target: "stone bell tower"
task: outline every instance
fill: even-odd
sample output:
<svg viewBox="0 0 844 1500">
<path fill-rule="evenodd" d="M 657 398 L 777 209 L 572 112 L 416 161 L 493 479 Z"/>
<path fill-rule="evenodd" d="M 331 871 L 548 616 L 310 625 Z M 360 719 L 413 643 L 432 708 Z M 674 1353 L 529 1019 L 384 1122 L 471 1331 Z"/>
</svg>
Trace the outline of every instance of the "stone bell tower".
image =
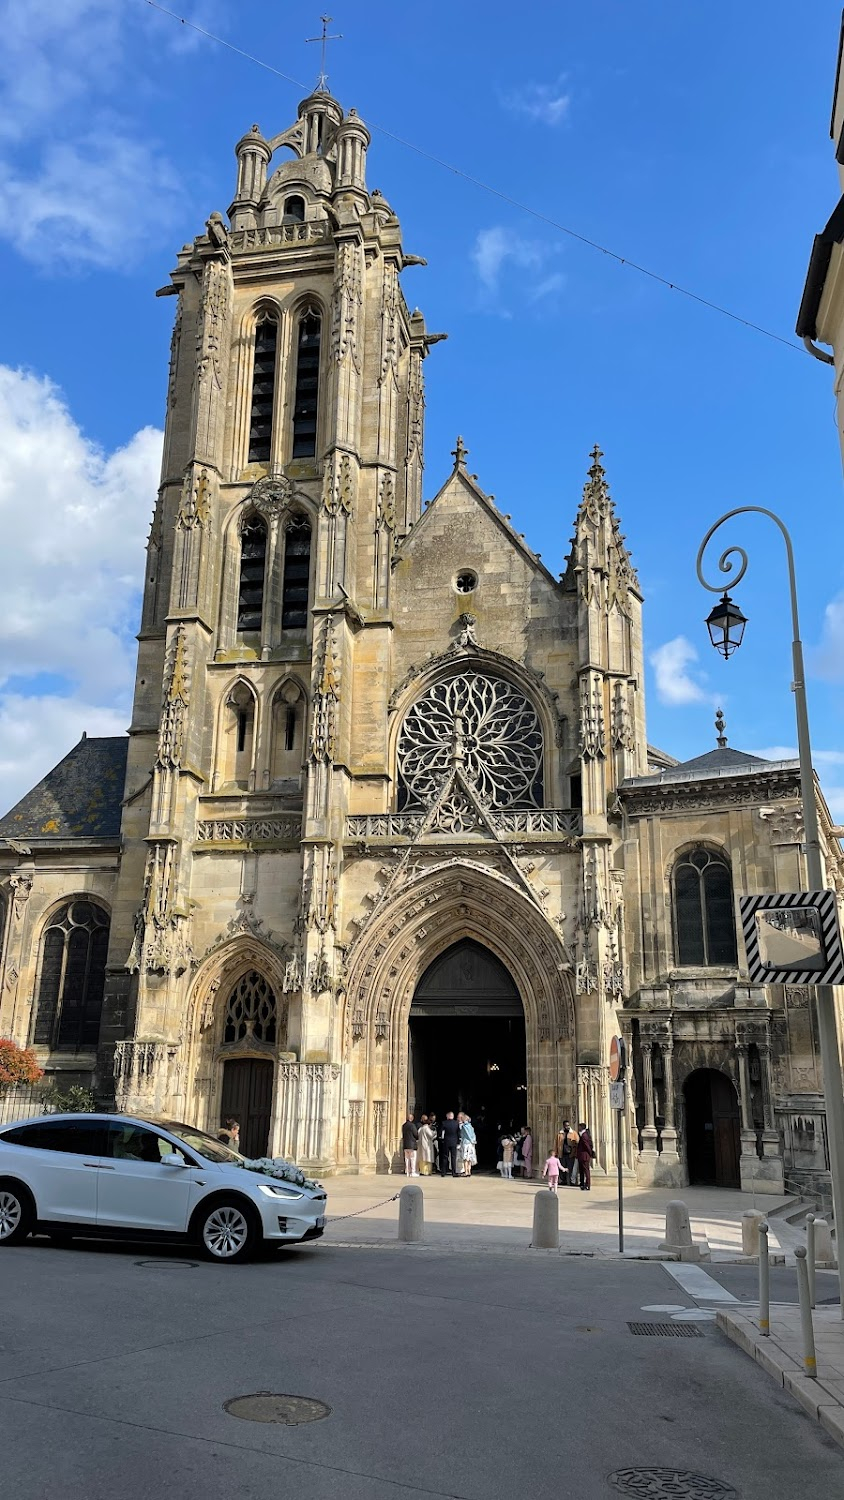
<svg viewBox="0 0 844 1500">
<path fill-rule="evenodd" d="M 352 664 L 363 683 L 389 650 L 392 549 L 420 516 L 423 460 L 423 360 L 432 341 L 420 312 L 409 313 L 400 285 L 400 272 L 420 259 L 403 255 L 399 221 L 385 198 L 365 184 L 369 130 L 322 89 L 300 103 L 296 124 L 268 140 L 255 124 L 236 145 L 237 180 L 227 220 L 213 212 L 204 233 L 182 249 L 164 295 L 177 297 L 169 377 L 162 480 L 149 538 L 123 825 L 123 855 L 113 922 L 99 1081 L 106 1088 L 114 1065 L 118 1100 L 127 1108 L 164 1107 L 211 1120 L 219 1105 L 217 992 L 245 962 L 266 976 L 277 1011 L 262 1033 L 250 1011 L 246 1039 L 317 1069 L 329 1053 L 330 1005 L 338 959 L 333 939 L 337 860 L 351 777 Z"/>
</svg>

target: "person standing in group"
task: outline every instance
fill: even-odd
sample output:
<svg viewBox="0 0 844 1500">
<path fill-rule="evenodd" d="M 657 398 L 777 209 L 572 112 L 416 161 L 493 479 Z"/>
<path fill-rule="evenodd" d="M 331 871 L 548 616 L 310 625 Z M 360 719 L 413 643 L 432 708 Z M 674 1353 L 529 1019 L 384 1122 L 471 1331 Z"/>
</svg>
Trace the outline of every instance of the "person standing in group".
<svg viewBox="0 0 844 1500">
<path fill-rule="evenodd" d="M 431 1175 L 434 1163 L 435 1136 L 428 1115 L 422 1114 L 420 1121 L 418 1135 L 418 1165 L 420 1175 Z"/>
<path fill-rule="evenodd" d="M 404 1171 L 406 1176 L 418 1176 L 417 1165 L 417 1156 L 419 1128 L 415 1121 L 413 1113 L 409 1113 L 402 1127 L 402 1145 L 404 1156 Z"/>
<path fill-rule="evenodd" d="M 438 1135 L 439 1147 L 439 1168 L 441 1177 L 445 1177 L 449 1169 L 453 1177 L 458 1177 L 457 1162 L 457 1156 L 460 1128 L 453 1112 L 449 1110 L 440 1126 Z"/>
<path fill-rule="evenodd" d="M 530 1127 L 527 1125 L 521 1129 L 520 1150 L 523 1167 L 523 1177 L 529 1180 L 532 1176 L 532 1166 L 533 1142 Z"/>
<path fill-rule="evenodd" d="M 433 1140 L 432 1144 L 433 1148 L 432 1169 L 433 1173 L 437 1172 L 439 1168 L 439 1124 L 435 1113 L 430 1113 L 428 1117 L 428 1123 L 432 1133 Z"/>
<path fill-rule="evenodd" d="M 565 1120 L 557 1136 L 556 1153 L 562 1164 L 561 1178 L 564 1185 L 574 1185 L 577 1166 L 577 1160 L 576 1153 L 578 1141 L 578 1133 L 572 1127 L 569 1121 Z"/>
<path fill-rule="evenodd" d="M 505 1134 L 501 1139 L 500 1143 L 502 1152 L 501 1165 L 501 1175 L 503 1180 L 512 1180 L 513 1172 L 513 1164 L 515 1152 L 515 1144 L 513 1138 L 510 1134 Z"/>
<path fill-rule="evenodd" d="M 579 1171 L 579 1185 L 582 1191 L 591 1191 L 591 1164 L 595 1157 L 595 1153 L 591 1135 L 585 1123 L 580 1121 L 578 1128 L 577 1160 Z"/>
<path fill-rule="evenodd" d="M 552 1153 L 546 1160 L 543 1170 L 543 1178 L 547 1177 L 549 1190 L 554 1193 L 557 1193 L 560 1173 L 562 1169 L 562 1164 L 557 1155 Z"/>
<path fill-rule="evenodd" d="M 469 1114 L 463 1114 L 460 1123 L 460 1139 L 459 1152 L 462 1165 L 462 1176 L 471 1177 L 473 1167 L 477 1162 L 477 1151 L 476 1147 L 477 1137 Z"/>
<path fill-rule="evenodd" d="M 234 1150 L 239 1150 L 239 1123 L 237 1119 L 233 1117 L 227 1117 L 223 1126 L 218 1132 L 217 1138 L 226 1143 Z"/>
</svg>

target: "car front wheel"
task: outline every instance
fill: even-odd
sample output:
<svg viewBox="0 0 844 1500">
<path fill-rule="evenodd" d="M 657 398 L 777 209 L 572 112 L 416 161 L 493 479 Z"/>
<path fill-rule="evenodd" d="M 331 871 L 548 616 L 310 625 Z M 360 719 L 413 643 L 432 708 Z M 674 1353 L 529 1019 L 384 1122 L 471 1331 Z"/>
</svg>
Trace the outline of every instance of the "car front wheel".
<svg viewBox="0 0 844 1500">
<path fill-rule="evenodd" d="M 34 1224 L 34 1215 L 30 1198 L 24 1189 L 14 1182 L 0 1181 L 0 1246 L 13 1245 L 22 1242 L 30 1234 Z"/>
<path fill-rule="evenodd" d="M 260 1230 L 256 1214 L 248 1204 L 236 1198 L 220 1198 L 200 1208 L 195 1224 L 200 1248 L 207 1258 L 218 1262 L 231 1263 L 245 1261 L 253 1256 L 260 1238 Z"/>
</svg>

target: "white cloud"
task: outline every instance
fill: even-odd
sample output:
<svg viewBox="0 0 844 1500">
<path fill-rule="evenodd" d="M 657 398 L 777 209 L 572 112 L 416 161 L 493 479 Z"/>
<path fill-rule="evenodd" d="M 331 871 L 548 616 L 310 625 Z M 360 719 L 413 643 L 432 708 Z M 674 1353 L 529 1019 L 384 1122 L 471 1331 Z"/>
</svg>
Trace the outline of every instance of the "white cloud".
<svg viewBox="0 0 844 1500">
<path fill-rule="evenodd" d="M 844 681 L 844 595 L 840 594 L 825 607 L 821 641 L 819 646 L 809 652 L 809 665 L 813 675 L 833 681 Z"/>
<path fill-rule="evenodd" d="M 149 427 L 135 434 L 125 446 L 107 455 L 80 432 L 55 385 L 33 374 L 0 366 L 0 535 L 4 541 L 0 553 L 0 814 L 68 750 L 84 728 L 91 734 L 120 733 L 128 723 L 144 542 L 158 482 L 162 434 Z"/>
<path fill-rule="evenodd" d="M 479 231 L 470 255 L 486 299 L 497 298 L 505 271 L 508 267 L 538 273 L 557 252 L 557 248 L 521 236 L 509 229 L 499 225 Z M 537 301 L 553 293 L 565 283 L 562 273 L 552 272 L 542 278 L 526 281 L 525 290 L 530 301 Z"/>
<path fill-rule="evenodd" d="M 160 233 L 170 225 L 176 200 L 177 178 L 168 164 L 145 144 L 114 135 L 105 140 L 95 136 L 73 142 L 60 142 L 47 146 L 36 174 L 17 175 L 0 159 L 0 224 L 6 223 L 5 233 L 22 255 L 41 267 L 130 265 L 150 248 L 146 227 L 152 221 Z"/>
<path fill-rule="evenodd" d="M 709 701 L 711 696 L 687 669 L 698 660 L 698 652 L 688 639 L 681 635 L 665 643 L 650 653 L 649 660 L 654 672 L 657 696 L 664 705 L 675 706 Z"/>
<path fill-rule="evenodd" d="M 151 234 L 166 237 L 178 205 L 179 181 L 162 148 L 125 115 L 126 93 L 119 90 L 126 68 L 131 66 L 143 15 L 107 0 L 54 0 L 0 0 L 0 232 L 21 255 L 42 267 L 125 265 L 150 248 Z M 172 24 L 176 39 L 185 30 Z"/>
<path fill-rule="evenodd" d="M 511 112 L 525 116 L 535 122 L 545 124 L 553 127 L 559 125 L 568 117 L 572 97 L 564 88 L 564 79 L 560 78 L 554 85 L 532 83 L 503 97 L 502 102 Z"/>
</svg>

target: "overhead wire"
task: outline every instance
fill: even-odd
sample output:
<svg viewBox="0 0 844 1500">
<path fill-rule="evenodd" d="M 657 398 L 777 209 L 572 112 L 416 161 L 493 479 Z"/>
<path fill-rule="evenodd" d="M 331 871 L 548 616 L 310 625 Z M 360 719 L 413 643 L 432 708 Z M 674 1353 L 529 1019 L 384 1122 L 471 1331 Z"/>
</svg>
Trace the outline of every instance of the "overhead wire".
<svg viewBox="0 0 844 1500">
<path fill-rule="evenodd" d="M 530 205 L 523 202 L 385 127 L 368 119 L 367 124 L 381 135 L 501 201 L 664 287 L 746 328 L 799 353 L 803 353 L 802 345 L 747 318 L 577 231 Z M 279 78 L 303 90 L 308 90 L 308 85 L 192 21 L 179 15 L 155 0 L 143 0 L 144 4 Z"/>
</svg>

